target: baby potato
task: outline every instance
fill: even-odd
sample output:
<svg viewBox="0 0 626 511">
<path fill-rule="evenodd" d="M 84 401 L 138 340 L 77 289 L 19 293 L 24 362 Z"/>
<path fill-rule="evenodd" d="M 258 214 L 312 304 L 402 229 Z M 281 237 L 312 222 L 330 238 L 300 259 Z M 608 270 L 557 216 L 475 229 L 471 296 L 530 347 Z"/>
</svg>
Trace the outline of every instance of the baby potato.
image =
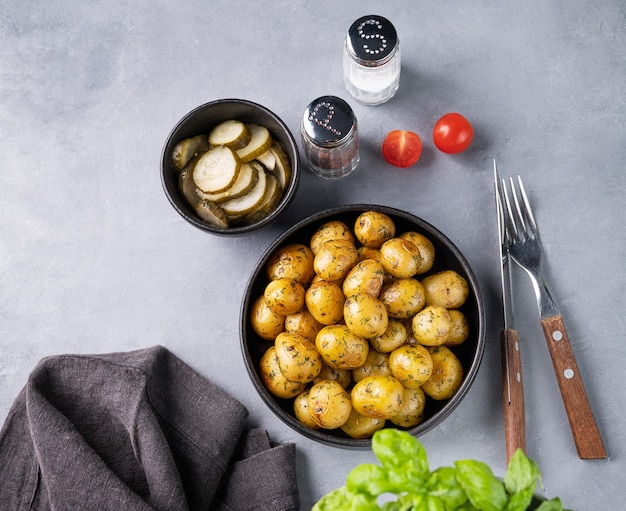
<svg viewBox="0 0 626 511">
<path fill-rule="evenodd" d="M 392 238 L 384 243 L 379 250 L 381 257 L 380 261 L 385 271 L 394 276 L 400 278 L 408 278 L 415 275 L 421 263 L 421 258 L 419 250 L 415 244 L 408 240 L 400 238 Z"/>
<path fill-rule="evenodd" d="M 354 229 L 355 236 L 360 242 L 364 246 L 377 249 L 381 247 L 383 243 L 391 239 L 395 236 L 395 225 L 392 219 L 387 215 L 383 213 L 375 211 L 367 211 L 360 214 L 355 222 Z"/>
<path fill-rule="evenodd" d="M 460 308 L 465 302 L 469 294 L 469 287 L 466 279 L 453 270 L 445 270 L 424 278 L 421 282 L 424 288 L 427 305 L 436 305 L 452 309 Z"/>
<path fill-rule="evenodd" d="M 285 399 L 293 398 L 302 392 L 306 387 L 306 383 L 291 382 L 284 377 L 279 368 L 275 347 L 271 345 L 261 358 L 259 365 L 259 374 L 264 385 L 270 393 L 277 397 Z"/>
<path fill-rule="evenodd" d="M 315 345 L 310 341 L 299 335 L 286 332 L 282 332 L 275 338 L 275 350 L 279 368 L 284 377 L 291 382 L 307 383 L 313 380 L 319 373 L 322 367 L 322 357 L 317 351 Z"/>
<path fill-rule="evenodd" d="M 435 248 L 432 242 L 425 236 L 419 233 L 412 231 L 411 231 L 400 234 L 399 238 L 406 239 L 414 243 L 418 249 L 421 257 L 421 261 L 416 273 L 417 274 L 423 274 L 429 271 L 433 266 L 435 258 Z"/>
<path fill-rule="evenodd" d="M 347 369 L 351 370 L 361 366 L 366 361 L 369 350 L 369 344 L 366 339 L 354 334 L 346 325 L 331 325 L 323 327 L 316 337 L 315 345 L 325 364 L 335 369 Z"/>
<path fill-rule="evenodd" d="M 307 308 L 316 321 L 324 325 L 331 325 L 340 321 L 343 317 L 343 310 L 345 299 L 342 289 L 336 284 L 332 282 L 323 281 L 319 281 L 312 284 L 305 292 L 305 303 Z"/>
<path fill-rule="evenodd" d="M 408 428 L 419 425 L 423 421 L 426 398 L 423 388 L 419 387 L 413 389 L 405 388 L 403 395 L 403 404 L 398 414 L 390 418 L 390 421 L 397 426 Z"/>
<path fill-rule="evenodd" d="M 415 340 L 420 344 L 427 346 L 437 346 L 443 344 L 447 339 L 452 326 L 452 321 L 447 309 L 440 306 L 427 306 L 415 315 L 412 319 L 412 330 Z"/>
<path fill-rule="evenodd" d="M 378 353 L 389 353 L 403 345 L 407 339 L 407 330 L 405 326 L 401 321 L 390 319 L 388 322 L 388 327 L 382 335 L 369 339 L 370 344 Z"/>
<path fill-rule="evenodd" d="M 285 317 L 276 313 L 269 309 L 265 300 L 264 296 L 259 296 L 252 305 L 250 318 L 253 331 L 263 339 L 273 341 L 278 334 L 284 330 Z"/>
<path fill-rule="evenodd" d="M 364 416 L 358 413 L 353 408 L 348 419 L 341 428 L 342 431 L 352 438 L 358 439 L 371 438 L 375 432 L 381 429 L 385 426 L 385 420 L 377 418 L 369 417 Z"/>
<path fill-rule="evenodd" d="M 364 246 L 360 246 L 357 248 L 358 260 L 361 261 L 367 259 L 373 259 L 379 261 L 380 259 L 380 253 L 378 249 L 376 249 Z"/>
<path fill-rule="evenodd" d="M 386 307 L 390 317 L 400 319 L 407 319 L 412 317 L 426 305 L 426 301 L 423 287 L 421 283 L 413 278 L 401 278 L 392 281 L 384 285 L 378 297 Z"/>
<path fill-rule="evenodd" d="M 313 385 L 309 391 L 308 401 L 308 405 L 312 418 L 319 427 L 326 429 L 335 429 L 341 427 L 348 419 L 352 410 L 352 406 L 350 396 L 337 381 L 325 380 Z"/>
<path fill-rule="evenodd" d="M 451 350 L 444 346 L 436 346 L 432 347 L 427 347 L 433 361 L 433 370 L 431 376 L 428 381 L 421 386 L 426 395 L 435 400 L 443 400 L 451 398 L 459 389 L 463 379 L 464 373 L 462 365 L 459 360 Z"/>
<path fill-rule="evenodd" d="M 433 370 L 433 362 L 429 353 L 425 347 L 420 345 L 404 345 L 391 352 L 389 356 L 389 367 L 393 375 L 404 387 L 413 389 L 419 387 L 429 379 Z"/>
<path fill-rule="evenodd" d="M 269 282 L 264 291 L 264 295 L 266 303 L 269 309 L 277 314 L 285 316 L 295 313 L 301 310 L 304 305 L 305 291 L 304 287 L 297 281 L 290 278 L 279 278 Z"/>
<path fill-rule="evenodd" d="M 368 339 L 382 335 L 386 331 L 388 324 L 388 316 L 387 311 L 384 305 L 380 300 L 365 293 L 358 293 L 347 298 L 344 304 L 343 315 L 345 323 L 354 334 Z"/>
<path fill-rule="evenodd" d="M 317 321 L 309 311 L 306 308 L 298 312 L 285 316 L 284 329 L 285 331 L 301 335 L 310 341 L 314 342 L 317 334 L 323 325 Z"/>
<path fill-rule="evenodd" d="M 448 311 L 452 321 L 452 325 L 448 337 L 442 345 L 449 347 L 457 346 L 466 341 L 469 336 L 469 325 L 466 317 L 461 311 L 452 309 Z"/>
<path fill-rule="evenodd" d="M 343 282 L 343 292 L 346 297 L 359 293 L 366 293 L 374 297 L 378 297 L 384 282 L 385 272 L 381 264 L 377 261 L 373 259 L 366 259 L 356 263 L 346 276 Z"/>
<path fill-rule="evenodd" d="M 328 241 L 340 239 L 348 241 L 354 245 L 356 241 L 354 235 L 347 224 L 339 220 L 332 220 L 323 224 L 315 231 L 310 240 L 310 247 L 314 255 L 316 255 L 323 244 Z"/>
<path fill-rule="evenodd" d="M 328 241 L 322 244 L 314 258 L 314 269 L 317 275 L 328 281 L 334 281 L 344 279 L 350 270 L 356 263 L 358 259 L 358 252 L 353 242 L 342 239 Z"/>
<path fill-rule="evenodd" d="M 278 248 L 271 256 L 266 266 L 266 273 L 268 280 L 274 280 L 280 278 L 290 278 L 297 281 L 304 286 L 308 285 L 315 274 L 313 263 L 314 261 L 314 255 L 309 247 L 303 244 L 294 243 Z"/>
<path fill-rule="evenodd" d="M 294 400 L 293 406 L 294 412 L 296 419 L 306 426 L 313 429 L 318 429 L 319 427 L 313 418 L 311 411 L 309 407 L 308 399 L 310 390 L 308 389 L 299 394 Z"/>
<path fill-rule="evenodd" d="M 354 382 L 358 382 L 366 377 L 374 375 L 393 375 L 389 363 L 389 356 L 384 353 L 380 353 L 374 350 L 370 350 L 364 363 L 364 364 L 357 368 L 352 370 L 352 377 Z"/>
<path fill-rule="evenodd" d="M 314 378 L 313 383 L 318 383 L 323 380 L 333 380 L 338 382 L 344 389 L 348 389 L 352 383 L 352 370 L 348 369 L 336 369 L 331 367 L 325 363 L 322 363 L 322 368 L 320 372 L 316 378 Z"/>
<path fill-rule="evenodd" d="M 403 401 L 403 387 L 401 383 L 392 376 L 369 376 L 356 383 L 351 392 L 352 404 L 353 409 L 358 413 L 366 416 L 381 419 L 388 419 L 398 414 L 401 409 Z"/>
</svg>

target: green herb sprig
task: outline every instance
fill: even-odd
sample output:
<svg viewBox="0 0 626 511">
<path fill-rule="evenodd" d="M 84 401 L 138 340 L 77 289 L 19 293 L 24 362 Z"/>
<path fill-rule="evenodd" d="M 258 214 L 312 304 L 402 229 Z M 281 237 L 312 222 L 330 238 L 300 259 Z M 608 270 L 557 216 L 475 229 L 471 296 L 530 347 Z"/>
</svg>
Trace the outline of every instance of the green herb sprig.
<svg viewBox="0 0 626 511">
<path fill-rule="evenodd" d="M 333 490 L 318 501 L 312 511 L 512 511 L 525 511 L 531 509 L 539 511 L 565 511 L 559 498 L 537 502 L 534 498 L 536 490 L 541 484 L 541 475 L 537 464 L 518 449 L 511 458 L 504 480 L 498 479 L 486 463 L 475 460 L 460 460 L 455 462 L 453 467 L 442 467 L 433 471 L 429 469 L 426 451 L 421 443 L 408 432 L 388 428 L 376 432 L 372 439 L 372 449 L 381 464 L 366 463 L 357 466 L 348 474 L 345 486 Z"/>
</svg>

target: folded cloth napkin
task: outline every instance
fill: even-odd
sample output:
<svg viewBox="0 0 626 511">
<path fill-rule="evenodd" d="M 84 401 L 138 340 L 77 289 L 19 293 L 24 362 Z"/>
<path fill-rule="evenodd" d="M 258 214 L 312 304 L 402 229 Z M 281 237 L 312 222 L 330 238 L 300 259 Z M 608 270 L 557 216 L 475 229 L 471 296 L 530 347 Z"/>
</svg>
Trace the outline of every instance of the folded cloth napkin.
<svg viewBox="0 0 626 511">
<path fill-rule="evenodd" d="M 265 431 L 258 429 L 246 430 L 247 411 L 244 406 L 220 388 L 199 374 L 163 347 L 155 347 L 131 352 L 88 356 L 66 355 L 45 358 L 37 365 L 12 407 L 0 433 L 0 509 L 5 510 L 121 511 L 160 510 L 279 511 L 298 510 L 299 500 L 295 471 L 295 445 L 289 444 L 273 445 Z"/>
</svg>

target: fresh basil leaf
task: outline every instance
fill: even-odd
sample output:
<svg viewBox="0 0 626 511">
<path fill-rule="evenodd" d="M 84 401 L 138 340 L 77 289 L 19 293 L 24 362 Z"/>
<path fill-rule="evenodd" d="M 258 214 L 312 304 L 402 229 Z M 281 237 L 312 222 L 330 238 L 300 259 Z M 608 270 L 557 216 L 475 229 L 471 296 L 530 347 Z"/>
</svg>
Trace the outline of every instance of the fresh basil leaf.
<svg viewBox="0 0 626 511">
<path fill-rule="evenodd" d="M 411 494 L 405 494 L 399 497 L 397 501 L 398 507 L 393 509 L 395 511 L 446 511 L 447 509 L 441 500 L 424 493 L 413 493 Z"/>
<path fill-rule="evenodd" d="M 555 498 L 548 501 L 544 501 L 537 509 L 537 511 L 563 511 L 561 500 L 559 498 Z"/>
<path fill-rule="evenodd" d="M 537 482 L 540 477 L 540 472 L 536 463 L 527 457 L 521 449 L 517 449 L 514 453 L 510 460 L 504 482 L 506 490 L 510 494 L 515 494 L 530 487 L 534 492 L 537 486 Z"/>
<path fill-rule="evenodd" d="M 468 500 L 467 495 L 457 479 L 455 469 L 451 467 L 441 467 L 432 472 L 427 480 L 426 487 L 428 494 L 441 500 L 445 505 L 447 509 L 456 509 Z"/>
<path fill-rule="evenodd" d="M 344 486 L 331 491 L 324 496 L 313 506 L 312 511 L 341 511 L 350 509 L 350 495 L 346 487 Z"/>
<path fill-rule="evenodd" d="M 534 488 L 532 487 L 522 489 L 510 496 L 509 500 L 506 506 L 505 511 L 525 511 L 529 506 L 531 504 L 534 493 Z"/>
<path fill-rule="evenodd" d="M 387 471 L 389 480 L 395 488 L 395 492 L 404 491 L 412 491 L 417 487 L 421 487 L 429 473 L 426 451 L 420 442 L 408 432 L 389 428 L 377 431 L 374 435 L 372 441 L 372 450 Z"/>
<path fill-rule="evenodd" d="M 505 508 L 508 498 L 505 489 L 504 484 L 496 478 L 488 465 L 483 462 L 474 460 L 460 460 L 455 462 L 455 466 L 457 471 L 457 479 L 465 491 L 469 499 L 473 505 L 483 511 L 500 511 Z"/>
<path fill-rule="evenodd" d="M 378 465 L 369 463 L 359 465 L 352 469 L 347 476 L 346 485 L 349 490 L 356 493 L 364 493 L 373 496 L 377 496 L 386 492 L 393 491 L 386 472 L 384 468 Z"/>
</svg>

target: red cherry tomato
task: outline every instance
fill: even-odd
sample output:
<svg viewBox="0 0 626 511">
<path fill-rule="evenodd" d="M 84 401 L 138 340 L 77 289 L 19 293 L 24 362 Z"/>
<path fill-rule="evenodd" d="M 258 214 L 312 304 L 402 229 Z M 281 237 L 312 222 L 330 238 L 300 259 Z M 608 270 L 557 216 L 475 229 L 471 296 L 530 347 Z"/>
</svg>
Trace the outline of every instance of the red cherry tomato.
<svg viewBox="0 0 626 511">
<path fill-rule="evenodd" d="M 469 121 L 459 113 L 448 113 L 441 117 L 435 125 L 433 132 L 433 141 L 437 148 L 442 152 L 451 154 L 461 152 L 467 149 L 470 145 L 473 139 L 473 128 Z"/>
<path fill-rule="evenodd" d="M 395 130 L 388 133 L 382 144 L 382 149 L 383 155 L 386 161 L 394 166 L 406 168 L 414 164 L 419 160 L 422 150 L 422 143 L 420 138 L 415 132 L 400 130 Z"/>
</svg>

